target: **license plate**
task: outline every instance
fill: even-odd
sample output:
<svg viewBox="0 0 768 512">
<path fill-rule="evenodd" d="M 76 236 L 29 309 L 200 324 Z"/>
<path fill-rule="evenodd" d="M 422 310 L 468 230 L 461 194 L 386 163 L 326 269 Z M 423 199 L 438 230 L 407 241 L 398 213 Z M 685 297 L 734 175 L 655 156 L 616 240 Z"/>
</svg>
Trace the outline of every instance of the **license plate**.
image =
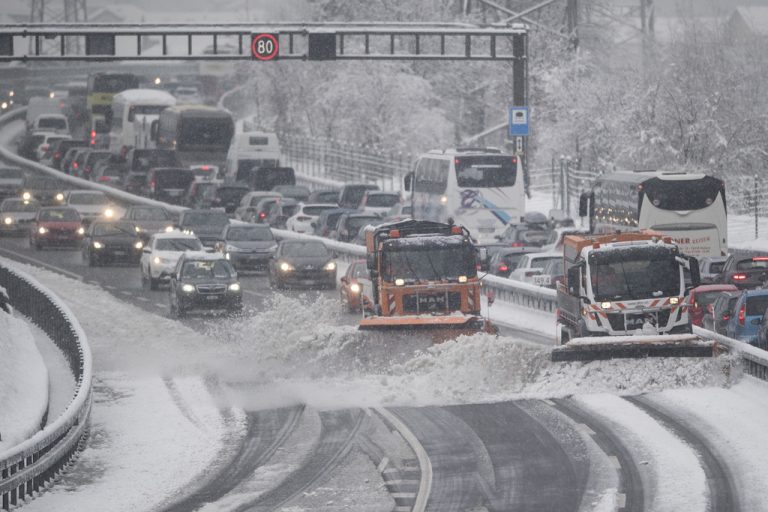
<svg viewBox="0 0 768 512">
<path fill-rule="evenodd" d="M 551 276 L 547 275 L 535 275 L 537 276 L 533 276 L 533 283 L 537 285 L 542 286 L 551 284 Z"/>
<path fill-rule="evenodd" d="M 215 301 L 220 299 L 222 297 L 219 295 L 208 295 L 207 297 L 206 295 L 206 300 L 211 301 Z"/>
<path fill-rule="evenodd" d="M 309 279 L 304 279 L 306 280 L 302 280 L 302 284 L 305 284 L 310 285 L 315 283 L 315 280 Z"/>
<path fill-rule="evenodd" d="M 122 256 L 126 255 L 126 253 L 125 251 L 117 250 L 118 251 L 114 251 L 114 255 L 117 256 Z"/>
</svg>

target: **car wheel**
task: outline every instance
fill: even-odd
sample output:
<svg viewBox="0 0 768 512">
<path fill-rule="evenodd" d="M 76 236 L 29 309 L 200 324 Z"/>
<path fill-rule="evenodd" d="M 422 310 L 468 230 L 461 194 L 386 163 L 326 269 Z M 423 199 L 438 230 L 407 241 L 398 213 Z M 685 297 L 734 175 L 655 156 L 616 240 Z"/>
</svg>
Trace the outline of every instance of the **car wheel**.
<svg viewBox="0 0 768 512">
<path fill-rule="evenodd" d="M 148 280 L 149 282 L 149 289 L 155 291 L 159 289 L 159 279 L 153 278 L 152 278 L 150 273 Z"/>
</svg>

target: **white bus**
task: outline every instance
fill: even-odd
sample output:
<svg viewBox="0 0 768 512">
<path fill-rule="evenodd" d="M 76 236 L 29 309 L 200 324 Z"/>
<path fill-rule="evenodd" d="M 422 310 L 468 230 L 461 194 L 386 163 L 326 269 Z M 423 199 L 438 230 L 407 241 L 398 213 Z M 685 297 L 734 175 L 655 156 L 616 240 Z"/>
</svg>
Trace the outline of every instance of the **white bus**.
<svg viewBox="0 0 768 512">
<path fill-rule="evenodd" d="M 162 110 L 176 104 L 176 100 L 169 92 L 153 89 L 129 89 L 114 95 L 112 102 L 112 113 L 111 128 L 109 136 L 109 149 L 114 152 L 118 152 L 125 148 L 151 149 L 153 145 L 150 139 L 152 121 L 157 120 Z"/>
<path fill-rule="evenodd" d="M 153 138 L 156 142 L 159 149 L 171 149 L 176 150 L 178 159 L 182 166 L 189 167 L 196 165 L 214 165 L 221 169 L 225 165 L 227 154 L 231 144 L 234 133 L 234 122 L 231 114 L 227 111 L 208 106 L 182 105 L 163 109 L 157 122 L 153 123 Z"/>
<path fill-rule="evenodd" d="M 416 164 L 412 186 L 412 197 L 414 219 L 447 222 L 452 221 L 467 228 L 478 243 L 496 242 L 495 237 L 502 234 L 507 224 L 520 222 L 525 212 L 525 199 L 524 182 L 521 163 L 517 157 L 492 148 L 457 148 L 459 149 L 433 150 L 420 156 Z"/>
<path fill-rule="evenodd" d="M 650 229 L 672 237 L 684 254 L 698 258 L 709 256 L 725 256 L 728 250 L 727 239 L 727 218 L 724 182 L 717 178 L 698 173 L 647 171 L 620 171 L 599 176 L 590 191 L 582 193 L 579 210 L 579 216 L 589 217 L 590 232 L 595 233 Z"/>
</svg>

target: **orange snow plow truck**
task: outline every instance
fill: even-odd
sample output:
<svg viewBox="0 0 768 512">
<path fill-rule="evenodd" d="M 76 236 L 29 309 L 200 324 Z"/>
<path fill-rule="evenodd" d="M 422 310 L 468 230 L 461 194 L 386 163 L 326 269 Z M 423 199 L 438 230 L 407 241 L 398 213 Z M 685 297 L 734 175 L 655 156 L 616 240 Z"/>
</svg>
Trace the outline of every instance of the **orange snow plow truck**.
<svg viewBox="0 0 768 512">
<path fill-rule="evenodd" d="M 682 255 L 671 240 L 656 232 L 643 231 L 593 236 L 567 235 L 564 240 L 564 279 L 557 288 L 557 326 L 559 346 L 552 350 L 552 361 L 582 361 L 617 358 L 671 357 L 713 357 L 715 348 L 713 341 L 704 341 L 693 335 L 686 300 L 687 290 L 698 285 L 700 280 L 698 263 L 695 258 Z M 686 287 L 685 270 L 690 274 L 691 285 Z"/>
<path fill-rule="evenodd" d="M 404 220 L 377 226 L 366 231 L 367 265 L 372 281 L 371 301 L 359 326 L 360 330 L 427 330 L 435 341 L 442 341 L 463 334 L 482 332 L 496 333 L 496 329 L 481 314 L 481 288 L 477 273 L 477 251 L 466 229 L 461 226 L 428 221 Z"/>
</svg>

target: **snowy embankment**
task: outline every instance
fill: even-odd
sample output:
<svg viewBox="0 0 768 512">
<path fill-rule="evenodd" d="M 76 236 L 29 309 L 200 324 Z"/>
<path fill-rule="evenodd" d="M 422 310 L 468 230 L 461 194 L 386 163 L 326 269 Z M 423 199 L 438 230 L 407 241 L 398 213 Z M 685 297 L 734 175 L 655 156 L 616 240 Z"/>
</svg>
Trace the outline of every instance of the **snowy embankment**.
<svg viewBox="0 0 768 512">
<path fill-rule="evenodd" d="M 38 350 L 30 327 L 22 320 L 0 310 L 0 453 L 30 437 L 39 430 L 48 406 L 49 390 L 49 375 L 42 356 Z"/>
</svg>

